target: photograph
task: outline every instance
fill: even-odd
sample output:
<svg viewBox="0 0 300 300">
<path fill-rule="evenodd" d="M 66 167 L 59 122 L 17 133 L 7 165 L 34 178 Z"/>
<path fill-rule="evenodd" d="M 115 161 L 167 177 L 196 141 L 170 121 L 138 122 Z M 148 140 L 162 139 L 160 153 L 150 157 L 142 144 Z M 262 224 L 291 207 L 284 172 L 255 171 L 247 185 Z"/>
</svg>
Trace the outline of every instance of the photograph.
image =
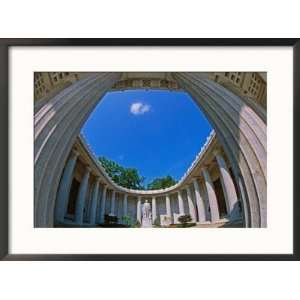
<svg viewBox="0 0 300 300">
<path fill-rule="evenodd" d="M 34 228 L 41 228 L 107 228 L 154 228 L 181 228 L 202 230 L 213 228 L 267 228 L 267 72 L 256 71 L 230 70 L 223 72 L 76 72 L 48 72 L 34 71 L 33 81 L 34 129 Z"/>
</svg>

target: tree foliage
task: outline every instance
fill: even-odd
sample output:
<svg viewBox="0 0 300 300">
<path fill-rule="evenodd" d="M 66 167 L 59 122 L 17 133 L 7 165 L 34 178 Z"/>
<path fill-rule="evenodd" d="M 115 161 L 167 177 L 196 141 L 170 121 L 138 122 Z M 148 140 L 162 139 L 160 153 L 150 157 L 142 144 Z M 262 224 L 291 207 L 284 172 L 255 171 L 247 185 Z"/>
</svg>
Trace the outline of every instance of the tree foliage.
<svg viewBox="0 0 300 300">
<path fill-rule="evenodd" d="M 151 183 L 148 184 L 147 189 L 150 190 L 160 189 L 169 187 L 174 185 L 175 183 L 176 185 L 176 180 L 172 178 L 174 177 L 168 176 L 164 176 L 166 177 L 158 178 L 154 179 Z"/>
<path fill-rule="evenodd" d="M 132 189 L 143 189 L 143 185 L 144 177 L 140 176 L 137 169 L 133 168 L 126 168 L 113 161 L 106 158 L 102 156 L 103 157 L 99 157 L 99 160 L 106 171 L 113 181 L 118 184 L 124 187 Z"/>
<path fill-rule="evenodd" d="M 132 189 L 145 189 L 143 185 L 145 178 L 142 176 L 140 176 L 138 170 L 134 168 L 127 168 L 118 164 L 118 163 L 103 156 L 100 156 L 99 160 L 107 173 L 111 178 L 114 182 L 124 187 Z M 175 185 L 177 181 L 170 176 L 166 176 L 164 177 L 155 179 L 147 185 L 147 189 L 150 190 L 166 188 Z"/>
</svg>

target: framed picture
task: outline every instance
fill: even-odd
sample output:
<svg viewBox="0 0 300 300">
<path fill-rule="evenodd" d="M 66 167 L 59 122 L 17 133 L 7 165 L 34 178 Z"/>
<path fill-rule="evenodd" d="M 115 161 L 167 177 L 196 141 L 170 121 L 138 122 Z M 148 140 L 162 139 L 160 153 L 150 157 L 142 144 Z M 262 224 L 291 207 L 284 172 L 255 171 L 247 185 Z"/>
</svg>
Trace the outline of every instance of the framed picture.
<svg viewBox="0 0 300 300">
<path fill-rule="evenodd" d="M 0 41 L 1 130 L 1 242 L 0 257 L 5 260 L 298 260 L 300 256 L 299 243 L 299 210 L 297 182 L 297 151 L 299 147 L 296 137 L 300 74 L 300 44 L 298 39 L 4 39 Z"/>
</svg>

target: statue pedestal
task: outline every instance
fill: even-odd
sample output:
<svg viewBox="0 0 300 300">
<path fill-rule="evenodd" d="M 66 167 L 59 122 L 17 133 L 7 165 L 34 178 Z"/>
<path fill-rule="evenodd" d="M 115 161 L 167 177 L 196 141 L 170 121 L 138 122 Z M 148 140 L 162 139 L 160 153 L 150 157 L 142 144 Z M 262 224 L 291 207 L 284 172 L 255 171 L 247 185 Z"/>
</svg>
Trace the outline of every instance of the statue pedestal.
<svg viewBox="0 0 300 300">
<path fill-rule="evenodd" d="M 152 227 L 152 222 L 151 218 L 142 218 L 142 222 L 141 227 L 145 228 L 149 228 Z"/>
</svg>

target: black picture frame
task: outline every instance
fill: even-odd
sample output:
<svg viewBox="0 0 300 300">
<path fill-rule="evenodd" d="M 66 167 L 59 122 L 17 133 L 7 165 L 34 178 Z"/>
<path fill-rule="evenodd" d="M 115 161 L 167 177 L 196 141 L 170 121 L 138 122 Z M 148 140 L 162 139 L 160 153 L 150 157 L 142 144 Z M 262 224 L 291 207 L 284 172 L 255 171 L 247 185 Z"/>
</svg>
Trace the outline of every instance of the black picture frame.
<svg viewBox="0 0 300 300">
<path fill-rule="evenodd" d="M 112 39 L 0 39 L 0 139 L 1 143 L 0 154 L 0 259 L 17 261 L 20 260 L 78 260 L 85 261 L 94 260 L 117 261 L 190 261 L 201 260 L 230 261 L 234 260 L 241 261 L 271 261 L 275 260 L 288 261 L 300 260 L 300 201 L 296 201 L 300 198 L 300 189 L 297 185 L 299 176 L 297 171 L 299 166 L 300 159 L 298 155 L 293 155 L 294 167 L 293 179 L 294 183 L 293 215 L 294 219 L 293 228 L 293 235 L 294 249 L 293 254 L 91 254 L 23 254 L 18 255 L 9 253 L 9 159 L 10 152 L 9 145 L 9 54 L 8 56 L 9 47 L 16 46 L 84 46 L 88 47 L 97 46 L 144 46 L 159 47 L 186 46 L 265 46 L 276 46 L 293 47 L 293 90 L 294 94 L 293 105 L 294 122 L 293 135 L 294 144 L 293 152 L 298 153 L 300 149 L 299 139 L 297 139 L 297 133 L 300 129 L 300 39 L 296 38 L 288 39 L 265 38 L 261 39 L 182 39 L 117 39 Z"/>
</svg>

